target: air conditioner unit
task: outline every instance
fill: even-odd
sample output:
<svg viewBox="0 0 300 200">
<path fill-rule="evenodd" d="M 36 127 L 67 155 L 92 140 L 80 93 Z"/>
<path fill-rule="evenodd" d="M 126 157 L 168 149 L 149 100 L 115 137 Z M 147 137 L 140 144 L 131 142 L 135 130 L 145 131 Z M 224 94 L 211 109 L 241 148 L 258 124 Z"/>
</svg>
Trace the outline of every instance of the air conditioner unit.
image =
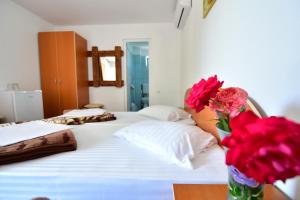
<svg viewBox="0 0 300 200">
<path fill-rule="evenodd" d="M 192 0 L 177 0 L 177 4 L 175 14 L 175 25 L 178 29 L 182 29 L 184 27 L 186 20 L 187 19 L 189 14 L 192 7 Z"/>
</svg>

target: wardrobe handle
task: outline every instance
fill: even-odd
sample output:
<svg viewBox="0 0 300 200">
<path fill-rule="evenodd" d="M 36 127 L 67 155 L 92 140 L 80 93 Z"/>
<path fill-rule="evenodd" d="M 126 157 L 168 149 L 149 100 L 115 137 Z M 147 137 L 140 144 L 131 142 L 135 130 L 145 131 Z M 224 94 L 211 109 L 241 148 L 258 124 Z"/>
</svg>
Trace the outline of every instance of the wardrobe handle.
<svg viewBox="0 0 300 200">
<path fill-rule="evenodd" d="M 57 80 L 55 79 L 54 78 L 54 83 L 57 84 Z"/>
</svg>

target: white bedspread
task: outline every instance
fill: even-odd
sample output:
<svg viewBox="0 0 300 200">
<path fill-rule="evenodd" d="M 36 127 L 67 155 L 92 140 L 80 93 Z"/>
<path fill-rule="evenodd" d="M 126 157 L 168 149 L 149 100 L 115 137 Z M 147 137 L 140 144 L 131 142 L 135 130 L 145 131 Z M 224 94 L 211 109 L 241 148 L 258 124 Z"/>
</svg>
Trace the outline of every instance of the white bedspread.
<svg viewBox="0 0 300 200">
<path fill-rule="evenodd" d="M 215 146 L 200 155 L 194 160 L 194 164 L 199 167 L 195 170 L 188 170 L 167 162 L 161 159 L 154 154 L 131 144 L 116 137 L 112 136 L 113 132 L 133 122 L 147 119 L 135 113 L 116 113 L 117 121 L 87 124 L 80 126 L 76 126 L 73 131 L 78 142 L 78 150 L 73 152 L 68 152 L 54 155 L 30 161 L 2 166 L 0 166 L 0 199 L 17 199 L 18 195 L 23 198 L 34 197 L 31 195 L 46 195 L 55 199 L 81 199 L 99 191 L 103 196 L 95 199 L 113 199 L 148 199 L 139 197 L 152 191 L 153 195 L 150 199 L 169 199 L 172 191 L 171 183 L 225 183 L 227 180 L 227 170 L 224 162 L 224 152 L 219 146 Z M 132 186 L 139 190 L 139 194 L 132 196 Z M 24 192 L 25 197 L 18 193 L 14 193 L 19 189 Z M 41 185 L 41 188 L 33 188 L 36 184 Z M 82 196 L 73 191 L 80 191 Z M 120 196 L 113 193 L 118 191 Z M 51 187 L 57 189 L 51 191 Z M 29 194 L 28 191 L 34 191 Z M 85 194 L 86 191 L 91 191 Z"/>
</svg>

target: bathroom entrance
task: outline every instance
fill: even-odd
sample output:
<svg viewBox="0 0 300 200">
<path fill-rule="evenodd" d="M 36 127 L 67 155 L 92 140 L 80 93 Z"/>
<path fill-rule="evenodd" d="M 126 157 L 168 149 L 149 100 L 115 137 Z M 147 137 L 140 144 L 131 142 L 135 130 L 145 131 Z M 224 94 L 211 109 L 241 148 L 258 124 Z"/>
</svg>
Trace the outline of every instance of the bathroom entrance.
<svg viewBox="0 0 300 200">
<path fill-rule="evenodd" d="M 127 107 L 128 111 L 137 111 L 144 108 L 149 106 L 149 42 L 145 41 L 141 41 L 137 42 L 126 42 L 126 51 L 127 73 Z"/>
</svg>

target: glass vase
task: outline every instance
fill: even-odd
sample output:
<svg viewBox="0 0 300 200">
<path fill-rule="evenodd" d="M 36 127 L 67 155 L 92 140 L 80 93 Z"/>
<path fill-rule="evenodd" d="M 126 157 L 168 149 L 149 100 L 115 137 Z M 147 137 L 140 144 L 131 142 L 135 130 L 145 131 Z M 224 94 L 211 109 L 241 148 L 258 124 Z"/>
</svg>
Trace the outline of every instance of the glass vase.
<svg viewBox="0 0 300 200">
<path fill-rule="evenodd" d="M 263 200 L 263 184 L 260 184 L 253 179 L 247 177 L 236 169 L 235 167 L 229 165 L 228 170 L 229 174 L 228 187 L 228 199 L 231 200 Z"/>
</svg>

